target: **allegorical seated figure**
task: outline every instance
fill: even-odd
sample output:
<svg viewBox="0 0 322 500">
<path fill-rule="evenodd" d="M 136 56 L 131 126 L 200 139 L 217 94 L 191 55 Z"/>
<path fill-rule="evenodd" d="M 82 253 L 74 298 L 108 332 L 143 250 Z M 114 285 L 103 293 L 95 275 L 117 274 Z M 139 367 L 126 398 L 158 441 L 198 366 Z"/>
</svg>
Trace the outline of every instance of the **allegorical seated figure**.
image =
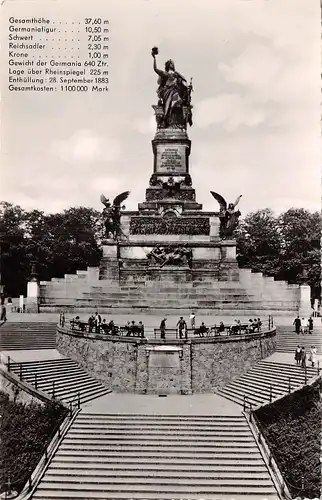
<svg viewBox="0 0 322 500">
<path fill-rule="evenodd" d="M 152 251 L 147 254 L 147 258 L 150 264 L 157 264 L 161 268 L 166 265 L 182 265 L 187 264 L 191 268 L 192 260 L 192 253 L 191 249 L 185 246 L 181 247 L 162 247 L 156 246 Z"/>
<path fill-rule="evenodd" d="M 188 122 L 191 127 L 192 123 L 192 117 L 191 110 L 186 118 L 184 117 L 183 106 L 187 106 L 190 108 L 192 85 L 188 86 L 185 78 L 175 70 L 175 66 L 173 60 L 168 60 L 165 64 L 165 69 L 161 70 L 157 67 L 156 60 L 156 55 L 158 54 L 158 50 L 155 46 L 152 50 L 153 64 L 154 71 L 159 75 L 158 83 L 159 87 L 157 92 L 159 100 L 158 104 L 163 107 L 163 127 L 165 128 L 172 127 L 177 128 L 185 127 Z"/>
</svg>

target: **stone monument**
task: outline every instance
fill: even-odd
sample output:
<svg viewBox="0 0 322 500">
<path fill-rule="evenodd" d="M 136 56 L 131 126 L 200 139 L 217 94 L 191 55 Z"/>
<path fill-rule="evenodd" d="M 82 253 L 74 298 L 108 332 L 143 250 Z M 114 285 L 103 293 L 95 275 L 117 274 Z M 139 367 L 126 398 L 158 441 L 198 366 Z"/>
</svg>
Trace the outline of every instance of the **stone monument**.
<svg viewBox="0 0 322 500">
<path fill-rule="evenodd" d="M 182 282 L 193 282 L 197 280 L 213 281 L 224 280 L 233 281 L 239 279 L 236 257 L 236 243 L 233 237 L 233 231 L 237 224 L 240 213 L 235 211 L 236 203 L 227 205 L 224 199 L 216 193 L 211 193 L 220 204 L 220 212 L 205 212 L 197 201 L 191 178 L 189 160 L 191 144 L 187 131 L 188 126 L 192 126 L 192 111 L 191 96 L 193 89 L 191 79 L 189 84 L 184 76 L 177 72 L 173 60 L 166 61 L 164 70 L 159 69 L 156 60 L 158 49 L 152 48 L 153 68 L 158 77 L 157 104 L 153 105 L 156 121 L 156 132 L 152 141 L 153 159 L 153 170 L 146 193 L 145 201 L 138 206 L 138 211 L 133 212 L 122 210 L 120 205 L 130 193 L 126 192 L 116 197 L 112 208 L 104 196 L 100 199 L 105 205 L 103 217 L 109 211 L 108 219 L 112 224 L 107 230 L 99 276 L 101 280 L 115 280 L 121 283 L 134 282 L 144 283 L 153 281 Z"/>
<path fill-rule="evenodd" d="M 193 89 L 191 79 L 189 84 L 184 76 L 177 71 L 172 60 L 167 60 L 163 71 L 157 64 L 158 50 L 155 46 L 152 50 L 153 68 L 158 77 L 157 100 L 153 106 L 156 122 L 156 131 L 152 140 L 153 166 L 144 201 L 138 205 L 138 211 L 127 211 L 124 203 L 130 194 L 128 190 L 115 197 L 112 203 L 102 194 L 101 201 L 104 206 L 102 215 L 106 234 L 102 247 L 103 255 L 98 268 L 92 268 L 46 282 L 40 282 L 40 300 L 41 310 L 79 310 L 99 308 L 101 312 L 128 311 L 163 311 L 165 315 L 171 311 L 194 311 L 254 314 L 296 312 L 303 301 L 301 287 L 283 282 L 275 282 L 274 278 L 266 277 L 249 269 L 239 269 L 236 258 L 236 243 L 234 236 L 240 214 L 237 208 L 241 195 L 232 203 L 227 203 L 218 192 L 210 191 L 217 203 L 212 212 L 204 211 L 202 205 L 197 202 L 191 174 L 189 160 L 191 145 L 187 130 L 192 124 L 193 107 L 191 101 Z M 30 289 L 36 285 L 31 282 Z"/>
</svg>

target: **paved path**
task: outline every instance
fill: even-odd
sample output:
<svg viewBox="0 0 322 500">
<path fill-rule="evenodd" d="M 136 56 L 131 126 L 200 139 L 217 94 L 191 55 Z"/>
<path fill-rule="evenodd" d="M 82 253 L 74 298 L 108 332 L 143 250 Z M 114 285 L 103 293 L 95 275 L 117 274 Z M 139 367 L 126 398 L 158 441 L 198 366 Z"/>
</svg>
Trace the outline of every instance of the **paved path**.
<svg viewBox="0 0 322 500">
<path fill-rule="evenodd" d="M 213 394 L 173 395 L 169 395 L 166 397 L 159 397 L 155 395 L 121 394 L 112 393 L 94 400 L 83 406 L 85 413 L 111 413 L 152 414 L 191 415 L 241 415 L 241 410 L 240 406 L 220 396 Z"/>
<path fill-rule="evenodd" d="M 42 349 L 40 350 L 20 350 L 0 351 L 0 358 L 3 354 L 5 358 L 10 356 L 11 360 L 15 362 L 38 361 L 47 360 L 62 359 L 65 357 L 55 349 Z"/>
<path fill-rule="evenodd" d="M 131 320 L 142 321 L 146 328 L 158 328 L 162 319 L 164 318 L 164 315 L 157 314 L 135 313 L 131 314 L 103 314 L 102 317 L 108 319 L 108 320 L 113 319 L 115 324 L 122 325 Z M 8 321 L 13 322 L 42 322 L 46 321 L 51 322 L 58 322 L 59 318 L 59 313 L 22 314 L 8 312 L 7 315 Z M 227 324 L 232 324 L 235 319 L 240 319 L 242 323 L 248 321 L 250 317 L 248 314 L 247 316 L 239 314 L 235 316 L 215 315 L 217 314 L 209 315 L 204 314 L 204 316 L 201 311 L 196 314 L 196 324 L 199 325 L 203 320 L 207 326 L 208 325 L 218 324 L 222 321 Z M 293 316 L 274 316 L 274 322 L 276 325 L 289 326 L 293 324 L 294 318 Z M 167 315 L 167 327 L 171 329 L 175 327 L 180 316 L 180 313 Z M 87 313 L 77 313 L 81 319 L 87 321 L 89 314 Z M 264 313 L 260 316 L 263 321 L 268 319 L 268 315 Z M 66 319 L 70 319 L 77 314 L 66 314 Z M 316 325 L 317 324 L 322 322 L 322 318 L 315 318 Z M 188 318 L 186 314 L 184 316 L 189 326 Z"/>
</svg>

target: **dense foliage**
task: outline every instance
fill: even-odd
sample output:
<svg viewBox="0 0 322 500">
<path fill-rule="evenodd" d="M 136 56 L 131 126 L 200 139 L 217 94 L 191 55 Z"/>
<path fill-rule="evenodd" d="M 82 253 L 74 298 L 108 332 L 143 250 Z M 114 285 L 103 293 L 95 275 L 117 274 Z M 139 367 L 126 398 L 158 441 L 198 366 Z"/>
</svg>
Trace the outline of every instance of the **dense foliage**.
<svg viewBox="0 0 322 500">
<path fill-rule="evenodd" d="M 41 280 L 48 280 L 54 277 L 62 277 L 67 273 L 74 273 L 79 269 L 85 269 L 89 266 L 98 266 L 100 258 L 99 243 L 103 233 L 100 213 L 92 209 L 83 207 L 71 208 L 61 213 L 47 215 L 38 210 L 26 211 L 20 207 L 5 203 L 0 203 L 2 253 L 2 277 L 5 288 L 5 295 L 10 296 L 18 296 L 26 293 L 26 284 L 30 275 L 32 261 L 37 261 L 37 269 Z"/>
<path fill-rule="evenodd" d="M 311 286 L 313 298 L 319 298 L 320 294 L 321 259 L 320 252 L 321 224 L 321 217 L 318 212 L 312 213 L 306 210 L 293 208 L 276 217 L 270 209 L 264 209 L 247 215 L 241 222 L 237 232 L 237 239 L 239 259 L 239 264 L 243 267 L 249 267 L 256 271 L 262 272 L 266 275 L 273 276 L 277 279 L 285 280 L 291 283 L 301 283 L 305 281 Z"/>
<path fill-rule="evenodd" d="M 299 495 L 303 481 L 304 488 L 303 495 L 308 498 L 320 498 L 321 488 L 321 467 L 320 463 L 321 445 L 321 412 L 322 408 L 321 399 L 322 383 L 321 378 L 312 386 L 307 386 L 298 391 L 279 400 L 268 406 L 261 408 L 255 412 L 260 422 L 266 439 L 280 469 L 289 486 L 290 491 L 295 498 Z"/>
<path fill-rule="evenodd" d="M 35 468 L 41 457 L 44 450 L 45 445 L 49 444 L 51 435 L 64 418 L 66 414 L 65 408 L 58 402 L 52 402 L 44 406 L 37 404 L 28 404 L 16 403 L 10 400 L 8 396 L 4 392 L 0 391 L 1 438 L 0 443 L 0 492 L 5 491 L 9 478 L 13 489 L 19 492 L 26 483 L 28 478 Z"/>
</svg>

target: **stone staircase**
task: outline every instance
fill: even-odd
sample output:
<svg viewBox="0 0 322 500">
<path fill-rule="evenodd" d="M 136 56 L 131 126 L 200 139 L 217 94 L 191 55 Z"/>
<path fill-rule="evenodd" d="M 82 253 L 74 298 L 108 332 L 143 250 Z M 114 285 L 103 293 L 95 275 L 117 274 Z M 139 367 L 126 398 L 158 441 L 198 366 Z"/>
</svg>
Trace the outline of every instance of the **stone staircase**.
<svg viewBox="0 0 322 500">
<path fill-rule="evenodd" d="M 71 359 L 66 358 L 62 359 L 58 359 L 38 361 L 30 361 L 19 363 L 10 363 L 10 371 L 37 388 L 42 391 L 55 396 L 55 398 L 69 404 L 70 402 L 83 404 L 87 402 L 111 392 L 111 391 L 100 382 L 91 377 Z"/>
<path fill-rule="evenodd" d="M 321 318 L 314 318 L 314 326 L 312 334 L 298 334 L 294 331 L 294 327 L 278 326 L 278 334 L 276 338 L 277 343 L 276 348 L 276 352 L 290 352 L 294 353 L 298 345 L 303 346 L 308 349 L 313 345 L 316 347 L 318 355 L 322 353 L 322 333 Z"/>
<path fill-rule="evenodd" d="M 7 322 L 0 327 L 0 350 L 25 350 L 48 349 L 56 349 L 56 323 L 40 322 L 17 322 L 13 323 Z"/>
<path fill-rule="evenodd" d="M 296 387 L 303 385 L 311 378 L 317 376 L 317 369 L 313 368 L 307 367 L 305 376 L 305 370 L 300 366 L 262 360 L 243 375 L 237 378 L 232 382 L 223 388 L 215 391 L 220 395 L 229 399 L 241 405 L 244 405 L 244 396 L 246 396 L 248 401 L 254 406 L 258 406 L 270 402 L 270 400 L 288 393 L 295 390 Z"/>
<path fill-rule="evenodd" d="M 219 416 L 120 414 L 93 414 L 80 412 L 49 466 L 33 498 L 40 500 L 86 499 L 141 500 L 200 500 L 227 500 L 236 499 L 259 500 L 264 498 L 268 500 L 277 500 L 278 496 L 269 473 L 246 421 L 243 416 Z"/>
<path fill-rule="evenodd" d="M 53 278 L 50 282 L 40 282 L 40 303 L 42 311 L 56 311 L 60 308 L 91 309 L 97 307 L 103 312 L 116 308 L 126 312 L 136 309 L 146 310 L 153 309 L 166 311 L 170 309 L 191 310 L 203 310 L 222 311 L 232 313 L 238 312 L 258 314 L 264 310 L 266 311 L 293 314 L 297 313 L 299 302 L 299 287 L 295 285 L 290 285 L 285 282 L 278 282 L 271 278 L 265 277 L 260 273 L 253 273 L 246 269 L 239 269 L 240 281 L 220 281 L 205 279 L 189 281 L 185 280 L 176 282 L 173 278 L 165 280 L 144 280 L 137 278 L 119 283 L 108 280 L 98 280 L 98 268 L 88 268 L 88 271 L 79 271 L 74 275 L 67 275 L 63 278 Z"/>
<path fill-rule="evenodd" d="M 43 295 L 41 299 L 41 311 L 47 311 L 58 310 L 59 308 L 92 310 L 96 308 L 103 312 L 115 309 L 126 311 L 141 310 L 178 310 L 182 311 L 201 310 L 221 311 L 225 313 L 240 312 L 258 315 L 264 311 L 278 311 L 287 314 L 296 314 L 298 307 L 298 302 L 295 297 L 291 299 L 276 295 L 268 301 L 259 294 L 248 292 L 237 284 L 230 283 L 230 287 L 221 287 L 219 283 L 187 283 L 176 286 L 167 283 L 148 285 L 138 285 L 140 284 L 114 286 L 109 283 L 105 284 L 101 281 L 102 285 L 92 285 L 87 287 L 71 288 L 67 296 L 65 290 L 61 295 L 57 289 L 58 283 L 55 290 L 51 293 L 49 288 L 43 291 Z"/>
</svg>

